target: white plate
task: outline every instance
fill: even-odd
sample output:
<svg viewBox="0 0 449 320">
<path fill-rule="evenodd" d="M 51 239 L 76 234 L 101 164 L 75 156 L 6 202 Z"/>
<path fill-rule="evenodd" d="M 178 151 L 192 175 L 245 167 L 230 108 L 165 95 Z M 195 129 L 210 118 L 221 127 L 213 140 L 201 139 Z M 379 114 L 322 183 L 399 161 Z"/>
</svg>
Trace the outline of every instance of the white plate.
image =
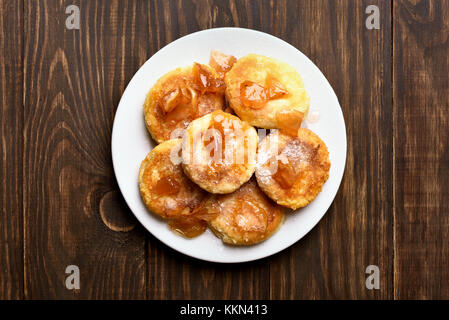
<svg viewBox="0 0 449 320">
<path fill-rule="evenodd" d="M 276 253 L 295 243 L 314 227 L 326 212 L 336 195 L 344 172 L 346 157 L 346 135 L 344 119 L 338 100 L 332 88 L 322 73 L 305 55 L 289 44 L 271 35 L 253 30 L 237 28 L 219 28 L 197 32 L 178 39 L 161 49 L 140 68 L 129 83 L 121 99 L 115 117 L 112 135 L 112 156 L 114 169 L 120 189 L 129 207 L 145 228 L 161 241 L 170 247 L 189 256 L 208 261 L 228 263 L 256 260 Z M 306 121 L 304 125 L 319 135 L 328 146 L 331 163 L 330 176 L 322 191 L 312 203 L 292 214 L 288 214 L 282 227 L 269 239 L 257 245 L 246 247 L 236 247 L 225 245 L 209 230 L 199 237 L 192 239 L 185 239 L 171 232 L 166 223 L 147 210 L 140 197 L 138 185 L 138 170 L 142 161 L 155 144 L 149 137 L 144 124 L 143 105 L 146 94 L 159 77 L 178 66 L 188 65 L 195 62 L 208 63 L 209 54 L 212 48 L 239 57 L 252 53 L 274 57 L 295 67 L 302 77 L 306 88 L 311 97 L 310 114 L 318 115 L 318 122 Z"/>
</svg>

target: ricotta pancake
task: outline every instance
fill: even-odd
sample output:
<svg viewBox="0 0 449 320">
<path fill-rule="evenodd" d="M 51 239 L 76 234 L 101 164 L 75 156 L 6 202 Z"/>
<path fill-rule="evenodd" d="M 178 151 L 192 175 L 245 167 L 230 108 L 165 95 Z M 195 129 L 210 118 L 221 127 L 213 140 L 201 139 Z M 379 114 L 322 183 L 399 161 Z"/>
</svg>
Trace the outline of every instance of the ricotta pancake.
<svg viewBox="0 0 449 320">
<path fill-rule="evenodd" d="M 231 194 L 215 196 L 206 201 L 205 208 L 207 214 L 213 218 L 208 220 L 208 225 L 214 233 L 226 243 L 236 245 L 253 245 L 269 238 L 281 225 L 284 219 L 284 209 L 273 202 L 261 191 L 254 178 L 252 179 L 239 189 Z"/>
<path fill-rule="evenodd" d="M 215 110 L 221 110 L 225 107 L 224 90 L 224 82 L 215 70 L 209 66 L 195 63 L 192 66 L 179 68 L 169 72 L 160 78 L 147 94 L 144 106 L 145 123 L 147 128 L 154 140 L 159 143 L 179 135 L 170 136 L 175 129 L 185 129 L 191 121 Z"/>
<path fill-rule="evenodd" d="M 182 169 L 178 153 L 181 149 L 181 139 L 174 139 L 165 141 L 154 148 L 142 162 L 139 173 L 139 186 L 142 199 L 149 210 L 163 218 L 174 219 L 191 215 L 200 204 L 206 195 L 204 191 L 186 177 Z"/>
<path fill-rule="evenodd" d="M 222 111 L 215 111 L 191 122 L 183 137 L 182 155 L 183 169 L 188 177 L 203 189 L 211 193 L 225 194 L 233 192 L 250 179 L 255 170 L 258 136 L 255 129 L 235 116 Z"/>
<path fill-rule="evenodd" d="M 256 170 L 256 175 L 257 181 L 260 187 L 272 200 L 281 205 L 293 209 L 303 207 L 310 203 L 320 192 L 324 183 L 326 182 L 329 176 L 330 165 L 329 154 L 326 145 L 318 136 L 308 129 L 299 128 L 297 137 L 287 135 L 276 131 L 269 134 L 260 144 L 258 150 L 258 164 Z"/>
<path fill-rule="evenodd" d="M 253 126 L 270 129 L 278 128 L 282 128 L 285 123 L 285 119 L 289 119 L 287 125 L 292 122 L 299 123 L 298 129 L 303 118 L 307 113 L 309 108 L 310 100 L 309 96 L 304 87 L 303 81 L 296 69 L 289 65 L 276 59 L 255 54 L 251 54 L 239 59 L 225 76 L 226 90 L 226 97 L 231 107 L 240 118 Z"/>
</svg>

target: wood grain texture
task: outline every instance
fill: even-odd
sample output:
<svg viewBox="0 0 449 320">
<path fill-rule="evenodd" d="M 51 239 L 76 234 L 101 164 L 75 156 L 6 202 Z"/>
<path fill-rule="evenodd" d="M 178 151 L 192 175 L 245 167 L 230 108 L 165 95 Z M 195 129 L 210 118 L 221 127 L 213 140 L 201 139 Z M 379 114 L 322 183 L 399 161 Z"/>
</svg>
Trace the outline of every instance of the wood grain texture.
<svg viewBox="0 0 449 320">
<path fill-rule="evenodd" d="M 402 299 L 449 299 L 449 293 L 449 230 L 449 190 L 448 186 L 449 178 L 449 54 L 449 1 L 435 1 L 394 1 L 394 96 L 395 192 L 395 262 L 394 266 L 395 282 L 395 298 Z"/>
<path fill-rule="evenodd" d="M 0 206 L 1 210 L 0 223 L 0 299 L 23 299 L 23 267 L 22 200 L 22 186 L 23 182 L 22 169 L 23 139 L 23 106 L 22 102 L 23 88 L 22 82 L 23 78 L 22 51 L 23 42 L 22 33 L 23 26 L 22 1 L 13 0 L 7 1 L 1 0 L 0 5 L 0 95 L 1 99 L 0 120 L 0 144 L 1 160 L 0 181 L 1 185 Z"/>
<path fill-rule="evenodd" d="M 100 210 L 115 210 L 107 214 L 130 215 L 126 205 L 114 206 L 117 201 L 123 202 L 118 192 L 111 161 L 110 140 L 114 112 L 126 85 L 139 66 L 147 59 L 146 48 L 148 33 L 147 28 L 138 28 L 147 25 L 145 2 L 132 1 L 25 1 L 25 20 L 24 60 L 25 68 L 25 121 L 24 174 L 31 183 L 24 184 L 25 212 L 24 240 L 25 246 L 25 297 L 31 299 L 52 298 L 77 299 L 146 298 L 146 274 L 145 239 L 140 227 L 130 232 L 115 232 L 104 224 L 100 215 Z M 81 277 L 81 289 L 73 291 L 65 289 L 66 267 L 73 264 L 79 266 Z M 78 5 L 81 13 L 80 30 L 68 30 L 65 25 L 66 16 L 65 9 L 70 4 Z M 105 196 L 107 204 L 100 207 Z M 119 197 L 116 201 L 110 197 Z"/>
<path fill-rule="evenodd" d="M 335 200 L 320 223 L 307 236 L 287 250 L 273 257 L 270 262 L 271 286 L 270 297 L 276 299 L 319 299 L 351 299 L 392 298 L 392 195 L 392 128 L 391 89 L 391 9 L 389 1 L 292 1 L 287 3 L 278 2 L 273 11 L 271 30 L 311 58 L 328 79 L 339 99 L 346 123 L 348 149 L 345 175 Z M 365 8 L 372 4 L 379 6 L 381 17 L 381 30 L 368 30 L 365 26 Z M 365 270 L 368 265 L 377 265 L 380 270 L 380 290 L 367 290 L 365 286 Z M 286 17 L 285 21 L 276 18 L 280 16 Z"/>
<path fill-rule="evenodd" d="M 265 299 L 395 299 L 449 298 L 448 198 L 449 164 L 449 55 L 449 0 L 169 0 L 52 0 L 32 1 L 0 0 L 0 91 L 2 102 L 0 113 L 0 148 L 2 155 L 0 241 L 0 299 Z M 190 258 L 172 250 L 153 237 L 136 222 L 121 196 L 112 169 L 110 143 L 113 117 L 124 88 L 141 65 L 163 46 L 184 35 L 208 28 L 225 26 L 250 28 L 270 33 L 287 41 L 307 55 L 325 74 L 340 100 L 347 127 L 348 148 L 346 172 L 335 201 L 319 224 L 302 240 L 283 252 L 259 261 L 233 265 L 212 264 Z M 73 264 L 80 267 L 82 289 L 74 291 L 65 289 L 66 267 Z M 380 267 L 380 290 L 366 290 L 365 269 L 370 263 Z M 380 8 L 381 30 L 367 30 L 365 8 L 372 3 Z M 80 30 L 67 30 L 65 8 L 73 3 L 81 9 Z"/>
</svg>

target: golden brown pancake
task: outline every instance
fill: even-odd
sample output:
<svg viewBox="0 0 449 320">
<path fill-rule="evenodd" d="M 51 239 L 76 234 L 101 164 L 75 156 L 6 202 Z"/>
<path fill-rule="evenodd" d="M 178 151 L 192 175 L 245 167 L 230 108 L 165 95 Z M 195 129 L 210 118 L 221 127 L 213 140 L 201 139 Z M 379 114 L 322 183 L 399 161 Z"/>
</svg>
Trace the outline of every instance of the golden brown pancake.
<svg viewBox="0 0 449 320">
<path fill-rule="evenodd" d="M 142 162 L 139 173 L 139 186 L 142 199 L 149 210 L 163 218 L 174 219 L 185 216 L 189 216 L 200 204 L 206 195 L 204 191 L 186 177 L 183 171 L 180 163 L 176 163 L 176 159 L 180 160 L 178 153 L 181 149 L 181 139 L 174 139 L 165 141 L 154 148 Z"/>
<path fill-rule="evenodd" d="M 258 141 L 258 137 L 255 129 L 239 119 L 239 118 L 223 111 L 216 111 L 191 122 L 187 129 L 183 139 L 183 149 L 182 154 L 184 171 L 189 178 L 202 188 L 211 193 L 230 193 L 236 190 L 243 184 L 248 181 L 254 172 L 256 161 L 256 152 Z"/>
<path fill-rule="evenodd" d="M 318 195 L 329 176 L 330 163 L 328 150 L 325 144 L 318 136 L 308 129 L 300 128 L 297 137 L 290 136 L 276 132 L 271 133 L 259 144 L 258 155 L 258 164 L 256 170 L 256 175 L 257 181 L 260 187 L 272 200 L 281 205 L 294 209 L 306 206 Z"/>
<path fill-rule="evenodd" d="M 236 245 L 250 245 L 258 243 L 267 239 L 279 228 L 284 219 L 284 209 L 273 202 L 261 191 L 254 178 L 231 194 L 215 196 L 209 199 L 203 207 L 208 214 L 215 217 L 209 220 L 209 226 L 214 233 L 226 243 Z"/>
<path fill-rule="evenodd" d="M 216 71 L 212 68 L 208 66 L 195 63 L 194 65 L 188 67 L 178 68 L 162 76 L 150 90 L 147 95 L 144 105 L 144 113 L 146 126 L 151 135 L 158 143 L 173 138 L 177 138 L 181 135 L 171 135 L 175 129 L 185 129 L 191 121 L 215 110 L 221 110 L 225 107 L 224 90 L 224 82 L 219 77 Z"/>
<path fill-rule="evenodd" d="M 277 128 L 281 128 L 285 121 L 283 119 L 293 119 L 300 124 L 303 118 L 308 113 L 310 98 L 306 91 L 302 80 L 296 69 L 289 65 L 276 59 L 255 54 L 251 54 L 239 59 L 225 76 L 226 88 L 226 96 L 231 107 L 240 118 L 253 126 L 270 129 Z"/>
</svg>

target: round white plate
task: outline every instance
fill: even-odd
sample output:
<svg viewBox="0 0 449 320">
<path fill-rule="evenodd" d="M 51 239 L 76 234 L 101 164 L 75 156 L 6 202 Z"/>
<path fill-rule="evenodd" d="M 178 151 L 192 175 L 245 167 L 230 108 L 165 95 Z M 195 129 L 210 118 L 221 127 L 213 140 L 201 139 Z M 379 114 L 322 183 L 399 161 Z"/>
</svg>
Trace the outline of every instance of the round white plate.
<svg viewBox="0 0 449 320">
<path fill-rule="evenodd" d="M 314 227 L 326 212 L 336 195 L 344 172 L 346 157 L 346 135 L 344 119 L 338 100 L 332 88 L 323 74 L 304 54 L 286 42 L 268 34 L 248 29 L 234 28 L 218 28 L 198 32 L 185 36 L 167 45 L 150 58 L 136 73 L 125 90 L 118 107 L 113 125 L 112 140 L 112 156 L 115 173 L 121 191 L 129 207 L 143 226 L 157 238 L 170 247 L 189 256 L 208 261 L 228 263 L 256 260 L 276 253 L 295 243 Z M 331 163 L 330 175 L 321 192 L 311 204 L 287 216 L 283 225 L 271 238 L 259 244 L 246 247 L 235 247 L 224 244 L 209 230 L 199 237 L 192 239 L 186 239 L 175 234 L 169 230 L 167 223 L 148 211 L 141 199 L 138 186 L 138 173 L 141 162 L 156 143 L 150 139 L 144 124 L 143 105 L 146 94 L 159 77 L 178 66 L 189 65 L 195 61 L 208 64 L 209 54 L 212 48 L 239 57 L 252 53 L 274 57 L 295 67 L 302 77 L 311 99 L 309 117 L 303 125 L 318 134 L 327 145 L 329 150 Z"/>
</svg>

